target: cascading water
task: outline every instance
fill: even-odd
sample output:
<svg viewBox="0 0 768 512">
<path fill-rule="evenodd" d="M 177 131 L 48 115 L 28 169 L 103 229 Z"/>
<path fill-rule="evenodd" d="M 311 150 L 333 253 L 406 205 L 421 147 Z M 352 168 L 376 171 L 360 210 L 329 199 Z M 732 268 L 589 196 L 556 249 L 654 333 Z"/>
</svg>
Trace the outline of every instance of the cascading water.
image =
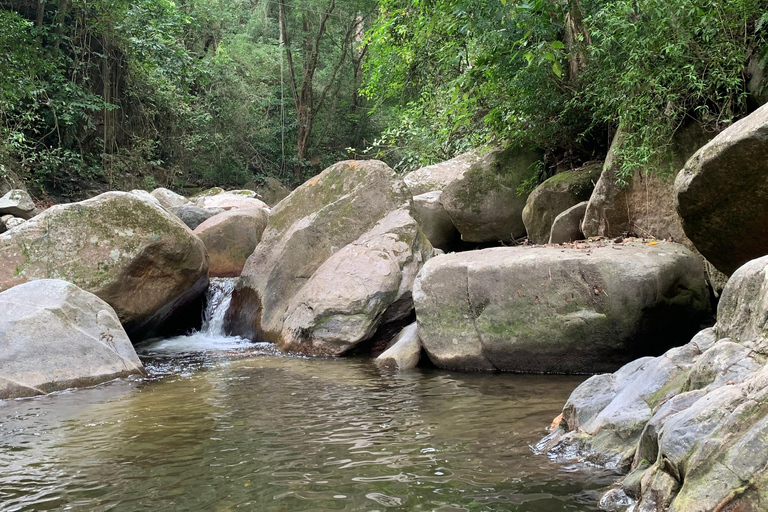
<svg viewBox="0 0 768 512">
<path fill-rule="evenodd" d="M 147 356 L 198 353 L 205 353 L 260 348 L 262 344 L 253 344 L 239 337 L 227 336 L 224 331 L 224 319 L 229 306 L 237 278 L 212 278 L 207 291 L 201 329 L 183 336 L 150 341 L 137 348 L 139 355 Z"/>
<path fill-rule="evenodd" d="M 211 336 L 224 336 L 224 318 L 229 307 L 237 278 L 212 278 L 206 293 L 206 306 L 204 311 L 201 332 Z"/>
</svg>

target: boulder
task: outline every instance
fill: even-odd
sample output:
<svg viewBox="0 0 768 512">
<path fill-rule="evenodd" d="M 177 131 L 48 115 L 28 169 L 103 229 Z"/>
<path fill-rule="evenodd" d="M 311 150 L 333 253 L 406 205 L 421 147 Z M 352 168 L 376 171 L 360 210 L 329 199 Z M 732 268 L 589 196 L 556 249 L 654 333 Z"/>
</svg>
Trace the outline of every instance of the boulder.
<svg viewBox="0 0 768 512">
<path fill-rule="evenodd" d="M 273 177 L 266 177 L 262 183 L 254 183 L 250 186 L 246 185 L 245 188 L 250 189 L 256 192 L 256 197 L 265 202 L 268 206 L 272 207 L 274 206 L 290 194 L 290 190 L 278 180 Z"/>
<path fill-rule="evenodd" d="M 518 187 L 535 174 L 540 157 L 537 153 L 511 148 L 506 150 L 494 149 L 483 152 L 462 174 L 451 181 L 443 190 L 440 201 L 456 227 L 464 241 L 477 243 L 513 240 L 525 236 L 525 226 L 522 219 L 522 213 L 527 198 L 518 194 Z"/>
<path fill-rule="evenodd" d="M 374 364 L 379 367 L 384 369 L 409 370 L 417 367 L 422 353 L 422 346 L 418 334 L 418 326 L 415 322 L 402 329 L 389 345 L 386 351 L 381 354 L 374 360 Z"/>
<path fill-rule="evenodd" d="M 429 258 L 433 250 L 406 208 L 393 211 L 357 240 L 347 245 L 331 256 L 318 268 L 289 304 L 284 320 L 282 335 L 282 348 L 291 352 L 330 354 L 336 355 L 343 354 L 359 343 L 371 338 L 379 324 L 398 321 L 409 315 L 413 308 L 412 287 L 415 277 L 425 260 Z"/>
<path fill-rule="evenodd" d="M 584 239 L 584 235 L 581 231 L 580 226 L 585 214 L 587 208 L 588 202 L 584 201 L 567 209 L 558 215 L 553 222 L 548 243 L 551 244 L 561 244 Z"/>
<path fill-rule="evenodd" d="M 404 176 L 403 180 L 408 187 L 414 197 L 415 196 L 437 190 L 442 191 L 453 182 L 462 178 L 464 174 L 472 165 L 480 160 L 483 153 L 488 148 L 479 148 L 474 150 L 460 155 L 450 160 L 427 166 L 411 172 Z"/>
<path fill-rule="evenodd" d="M 14 189 L 5 194 L 0 200 L 0 215 L 12 215 L 26 220 L 32 218 L 38 213 L 35 205 L 29 194 L 24 190 L 18 189 Z"/>
<path fill-rule="evenodd" d="M 563 460 L 611 460 L 630 474 L 621 483 L 623 491 L 634 499 L 633 510 L 705 511 L 762 510 L 764 501 L 760 491 L 768 480 L 768 447 L 764 440 L 768 432 L 768 347 L 765 327 L 768 316 L 768 257 L 763 257 L 738 268 L 726 286 L 719 304 L 717 326 L 700 331 L 687 345 L 673 349 L 662 356 L 632 362 L 613 374 L 592 377 L 575 390 L 565 407 L 561 426 L 539 444 L 539 449 Z"/>
<path fill-rule="evenodd" d="M 193 230 L 197 228 L 201 224 L 210 218 L 226 210 L 222 208 L 213 208 L 205 209 L 190 205 L 184 205 L 182 206 L 174 207 L 169 210 L 175 215 L 186 225 Z"/>
<path fill-rule="evenodd" d="M 735 123 L 718 135 L 691 157 L 677 177 L 675 187 L 679 212 L 685 233 L 704 257 L 720 271 L 729 276 L 737 268 L 753 258 L 768 254 L 768 182 L 766 170 L 766 160 L 768 156 L 768 105 L 764 105 L 749 116 Z"/>
<path fill-rule="evenodd" d="M 203 292 L 207 285 L 208 258 L 203 243 L 178 219 L 156 205 L 125 192 L 109 192 L 82 202 L 56 205 L 18 227 L 0 236 L 0 291 L 31 280 L 51 278 L 64 279 L 100 297 L 113 307 L 132 338 L 141 338 L 183 305 Z"/>
<path fill-rule="evenodd" d="M 695 255 L 680 244 L 662 242 L 649 245 L 637 242 L 618 244 L 596 242 L 567 249 L 557 246 L 496 248 L 437 256 L 425 265 L 414 285 L 414 299 L 421 341 L 429 357 L 438 367 L 461 370 L 499 370 L 521 372 L 588 373 L 613 370 L 638 356 L 661 353 L 664 349 L 687 340 L 709 313 L 709 295 L 702 269 Z"/>
<path fill-rule="evenodd" d="M 149 202 L 159 207 L 164 208 L 160 201 L 154 196 L 145 190 L 139 189 L 135 189 L 130 191 L 131 194 L 137 197 L 146 202 Z"/>
<path fill-rule="evenodd" d="M 616 133 L 607 157 L 600 177 L 590 198 L 582 226 L 582 231 L 586 238 L 599 236 L 613 238 L 629 233 L 644 237 L 651 237 L 678 242 L 693 250 L 694 245 L 687 237 L 676 209 L 676 199 L 674 175 L 684 166 L 687 159 L 712 137 L 697 124 L 692 124 L 681 129 L 674 137 L 672 150 L 663 158 L 657 170 L 639 171 L 634 174 L 628 184 L 623 185 L 617 175 L 619 164 L 616 154 L 621 147 L 624 137 L 621 127 Z"/>
<path fill-rule="evenodd" d="M 5 228 L 5 230 L 9 230 L 14 228 L 27 222 L 21 218 L 12 216 L 3 216 L 0 220 L 3 224 Z"/>
<path fill-rule="evenodd" d="M 227 210 L 242 208 L 264 208 L 269 209 L 268 205 L 255 197 L 256 193 L 249 190 L 235 190 L 233 191 L 226 191 L 211 195 L 204 195 L 196 199 L 194 203 L 197 207 L 206 209 L 221 208 Z"/>
<path fill-rule="evenodd" d="M 330 167 L 295 190 L 272 211 L 261 241 L 246 263 L 227 314 L 226 327 L 229 332 L 253 339 L 272 341 L 284 349 L 313 354 L 339 354 L 369 338 L 379 325 L 402 319 L 412 311 L 411 286 L 417 272 L 433 250 L 412 217 L 412 197 L 404 184 L 386 164 L 372 160 L 340 162 Z"/>
<path fill-rule="evenodd" d="M 528 197 L 522 213 L 522 217 L 530 242 L 537 244 L 545 244 L 549 242 L 552 226 L 555 219 L 559 214 L 579 203 L 589 200 L 595 185 L 601 175 L 601 165 L 598 164 L 556 174 L 539 185 Z"/>
<path fill-rule="evenodd" d="M 260 240 L 269 218 L 268 212 L 262 208 L 243 208 L 222 212 L 208 219 L 195 228 L 194 232 L 204 243 L 210 259 L 209 272 L 209 277 L 234 277 L 239 276 L 247 259 L 253 252 Z"/>
<path fill-rule="evenodd" d="M 460 239 L 460 236 L 447 212 L 445 210 L 440 202 L 441 191 L 432 191 L 414 196 L 413 199 L 416 218 L 423 232 L 433 246 L 437 248 L 444 249 L 449 248 Z"/>
<path fill-rule="evenodd" d="M 164 208 L 171 210 L 174 208 L 183 206 L 189 203 L 189 199 L 166 188 L 157 188 L 151 192 L 151 195 L 157 199 Z"/>
<path fill-rule="evenodd" d="M 89 386 L 124 376 L 144 374 L 144 369 L 114 310 L 98 297 L 62 280 L 39 280 L 25 283 L 0 293 L 0 364 L 0 399 L 15 398 L 43 394 L 72 387 Z"/>
</svg>

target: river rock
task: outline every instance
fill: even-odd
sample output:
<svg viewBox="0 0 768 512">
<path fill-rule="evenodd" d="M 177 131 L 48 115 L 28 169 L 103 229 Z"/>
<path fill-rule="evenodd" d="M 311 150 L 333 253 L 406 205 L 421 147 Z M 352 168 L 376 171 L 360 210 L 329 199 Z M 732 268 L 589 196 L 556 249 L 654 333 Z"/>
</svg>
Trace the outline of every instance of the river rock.
<svg viewBox="0 0 768 512">
<path fill-rule="evenodd" d="M 211 195 L 203 195 L 195 200 L 195 206 L 206 209 L 221 208 L 227 210 L 242 208 L 262 208 L 269 209 L 266 203 L 256 198 L 256 193 L 250 190 L 236 190 L 232 191 L 225 191 Z"/>
<path fill-rule="evenodd" d="M 686 160 L 710 139 L 711 135 L 695 123 L 681 129 L 674 137 L 672 150 L 662 159 L 657 170 L 642 170 L 633 174 L 629 183 L 623 187 L 617 176 L 620 163 L 615 154 L 621 148 L 624 138 L 621 128 L 617 131 L 604 164 L 602 173 L 589 200 L 582 227 L 583 234 L 587 237 L 603 236 L 613 238 L 632 232 L 639 236 L 674 240 L 693 250 L 694 244 L 687 237 L 676 209 L 675 174 L 684 167 Z"/>
<path fill-rule="evenodd" d="M 373 160 L 340 162 L 330 167 L 295 190 L 272 211 L 261 241 L 245 265 L 227 316 L 227 331 L 253 339 L 272 341 L 285 350 L 314 354 L 339 354 L 370 337 L 379 325 L 404 318 L 412 311 L 411 289 L 413 280 L 424 260 L 431 256 L 433 249 L 412 217 L 412 197 L 406 186 L 386 164 Z"/>
<path fill-rule="evenodd" d="M 272 207 L 290 194 L 290 189 L 283 185 L 280 181 L 273 177 L 266 177 L 262 183 L 254 183 L 250 186 L 246 185 L 245 188 L 252 190 L 256 193 L 256 197 L 265 202 L 268 206 Z"/>
<path fill-rule="evenodd" d="M 166 188 L 157 188 L 151 192 L 151 195 L 157 199 L 164 208 L 171 210 L 174 208 L 183 206 L 189 203 L 189 199 Z"/>
<path fill-rule="evenodd" d="M 158 325 L 178 308 L 202 293 L 207 285 L 208 260 L 203 243 L 177 218 L 156 205 L 125 192 L 109 192 L 82 202 L 56 205 L 18 227 L 0 236 L 0 291 L 31 280 L 51 278 L 64 279 L 100 297 L 113 307 L 129 334 L 138 339 Z"/>
<path fill-rule="evenodd" d="M 479 148 L 474 150 L 460 155 L 452 159 L 442 162 L 424 167 L 411 172 L 404 176 L 403 180 L 414 196 L 434 191 L 441 191 L 456 180 L 460 180 L 473 164 L 479 161 L 482 155 L 489 148 Z"/>
<path fill-rule="evenodd" d="M 150 193 L 145 190 L 140 189 L 130 190 L 131 194 L 137 197 L 146 202 L 152 203 L 159 207 L 164 208 L 164 207 L 158 199 Z"/>
<path fill-rule="evenodd" d="M 37 214 L 37 210 L 33 201 L 29 194 L 24 190 L 18 189 L 14 189 L 5 194 L 0 200 L 0 215 L 12 215 L 26 220 L 31 218 Z"/>
<path fill-rule="evenodd" d="M 580 227 L 585 214 L 588 202 L 584 201 L 567 209 L 558 215 L 553 222 L 548 243 L 553 244 L 559 244 L 585 239 Z"/>
<path fill-rule="evenodd" d="M 709 312 L 709 296 L 703 271 L 695 255 L 682 245 L 671 243 L 644 244 L 635 242 L 619 245 L 599 243 L 585 244 L 568 249 L 557 246 L 496 248 L 437 256 L 425 265 L 414 285 L 414 299 L 421 341 L 429 357 L 438 367 L 462 370 L 498 370 L 522 372 L 589 373 L 614 370 L 624 363 L 642 355 L 656 354 L 689 338 Z"/>
<path fill-rule="evenodd" d="M 760 490 L 768 479 L 768 448 L 764 441 L 768 428 L 768 351 L 766 324 L 768 316 L 768 257 L 762 257 L 739 268 L 725 287 L 718 309 L 718 323 L 696 335 L 688 345 L 671 350 L 662 356 L 632 362 L 613 374 L 592 377 L 575 390 L 565 407 L 560 428 L 541 442 L 539 448 L 565 460 L 585 457 L 604 462 L 610 460 L 630 473 L 621 486 L 635 499 L 635 510 L 706 511 L 762 510 Z"/>
<path fill-rule="evenodd" d="M 506 150 L 494 149 L 483 152 L 463 173 L 444 188 L 440 197 L 440 201 L 456 227 L 464 241 L 477 243 L 513 240 L 525 236 L 526 232 L 522 217 L 527 197 L 518 194 L 518 187 L 536 173 L 535 168 L 541 157 L 537 153 L 511 148 Z"/>
<path fill-rule="evenodd" d="M 113 309 L 98 297 L 62 280 L 39 280 L 25 283 L 0 293 L 0 399 L 38 395 L 72 387 L 89 386 L 120 377 L 144 374 L 144 370 L 129 339 Z"/>
<path fill-rule="evenodd" d="M 209 277 L 234 277 L 239 276 L 247 259 L 253 252 L 260 240 L 269 218 L 268 212 L 262 208 L 242 208 L 223 212 L 211 217 L 199 225 L 193 232 L 204 242 L 210 259 L 209 272 Z"/>
<path fill-rule="evenodd" d="M 719 270 L 727 275 L 751 259 L 768 254 L 768 182 L 766 170 L 766 160 L 768 156 L 768 104 L 723 131 L 697 152 L 678 175 L 675 184 L 679 213 L 682 218 L 685 233 L 692 241 L 700 252 Z"/>
<path fill-rule="evenodd" d="M 460 236 L 447 212 L 445 210 L 440 201 L 441 191 L 431 191 L 413 197 L 414 206 L 417 219 L 425 235 L 433 246 L 441 249 L 445 249 L 450 247 L 459 240 Z"/>
<path fill-rule="evenodd" d="M 392 341 L 387 349 L 374 360 L 374 364 L 380 368 L 400 370 L 409 370 L 417 367 L 422 353 L 422 346 L 418 334 L 418 326 L 415 322 L 402 329 Z"/>
<path fill-rule="evenodd" d="M 184 206 L 173 207 L 170 211 L 175 215 L 186 225 L 193 230 L 197 228 L 201 224 L 210 218 L 226 210 L 222 208 L 213 208 L 205 209 L 190 205 L 182 205 Z"/>
<path fill-rule="evenodd" d="M 546 180 L 529 195 L 522 213 L 522 217 L 530 242 L 537 244 L 545 244 L 549 242 L 554 220 L 561 213 L 579 203 L 589 200 L 595 185 L 601 174 L 601 165 L 597 164 L 557 174 Z"/>
</svg>

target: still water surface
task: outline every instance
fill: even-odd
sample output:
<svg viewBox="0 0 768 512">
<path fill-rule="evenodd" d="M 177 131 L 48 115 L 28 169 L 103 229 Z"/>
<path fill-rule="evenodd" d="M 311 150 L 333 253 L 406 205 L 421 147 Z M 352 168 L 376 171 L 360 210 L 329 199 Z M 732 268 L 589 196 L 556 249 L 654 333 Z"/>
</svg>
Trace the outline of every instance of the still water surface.
<svg viewBox="0 0 768 512">
<path fill-rule="evenodd" d="M 463 374 L 434 370 L 395 373 L 381 372 L 366 360 L 305 359 L 277 354 L 267 346 L 198 333 L 192 336 L 161 341 L 140 349 L 151 377 L 145 380 L 128 380 L 31 399 L 0 401 L 0 511 L 60 510 L 97 511 L 386 511 L 505 511 L 548 512 L 595 510 L 602 490 L 616 480 L 616 474 L 595 468 L 559 465 L 530 450 L 582 377 Z"/>
</svg>

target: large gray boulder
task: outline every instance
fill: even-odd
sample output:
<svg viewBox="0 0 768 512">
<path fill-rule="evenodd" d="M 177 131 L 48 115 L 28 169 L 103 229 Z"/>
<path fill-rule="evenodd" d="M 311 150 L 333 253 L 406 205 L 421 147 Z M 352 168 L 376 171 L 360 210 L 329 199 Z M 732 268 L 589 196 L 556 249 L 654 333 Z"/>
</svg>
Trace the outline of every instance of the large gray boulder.
<svg viewBox="0 0 768 512">
<path fill-rule="evenodd" d="M 765 105 L 746 118 L 735 123 L 715 137 L 692 157 L 678 175 L 675 184 L 678 211 L 686 234 L 705 258 L 723 273 L 730 275 L 737 268 L 753 258 L 768 254 L 768 175 L 766 163 L 768 156 L 768 105 Z"/>
<path fill-rule="evenodd" d="M 155 189 L 150 194 L 157 199 L 164 208 L 171 210 L 171 209 L 189 204 L 189 199 L 166 188 L 160 188 Z"/>
<path fill-rule="evenodd" d="M 761 490 L 768 481 L 768 446 L 764 441 L 768 426 L 768 334 L 765 326 L 768 319 L 768 257 L 762 257 L 739 268 L 725 287 L 718 309 L 718 325 L 700 332 L 687 345 L 673 349 L 662 356 L 634 361 L 613 374 L 593 376 L 574 391 L 564 409 L 560 427 L 540 443 L 538 448 L 564 460 L 589 458 L 593 461 L 617 465 L 629 473 L 618 490 L 608 494 L 622 494 L 633 499 L 635 510 L 695 511 L 708 512 L 763 510 L 764 499 Z"/>
<path fill-rule="evenodd" d="M 601 176 L 601 165 L 597 164 L 557 174 L 546 180 L 529 195 L 522 213 L 522 217 L 530 242 L 537 244 L 548 244 L 554 221 L 559 214 L 582 202 L 589 200 L 596 183 Z"/>
<path fill-rule="evenodd" d="M 460 155 L 452 159 L 442 162 L 424 167 L 411 172 L 404 176 L 403 180 L 408 187 L 414 197 L 415 196 L 434 191 L 441 191 L 451 184 L 455 181 L 460 180 L 473 164 L 479 162 L 483 153 L 489 148 L 479 148 L 474 150 Z"/>
<path fill-rule="evenodd" d="M 590 373 L 612 370 L 639 356 L 660 353 L 666 348 L 687 341 L 709 312 L 709 296 L 702 269 L 695 255 L 681 245 L 664 242 L 649 246 L 638 242 L 621 245 L 595 243 L 567 249 L 558 246 L 497 248 L 438 256 L 425 265 L 414 286 L 414 299 L 421 341 L 430 358 L 438 367 L 463 370 L 497 370 L 525 372 Z"/>
<path fill-rule="evenodd" d="M 444 188 L 439 200 L 461 234 L 462 240 L 477 243 L 513 240 L 525 236 L 526 232 L 522 217 L 527 197 L 518 194 L 518 187 L 535 174 L 540 157 L 537 153 L 513 148 L 503 149 L 492 149 L 480 153 L 478 158 L 458 177 L 454 179 Z"/>
<path fill-rule="evenodd" d="M 169 209 L 175 215 L 186 225 L 193 230 L 197 228 L 201 224 L 210 218 L 226 210 L 222 208 L 213 208 L 205 209 L 190 205 L 183 205 Z"/>
<path fill-rule="evenodd" d="M 442 249 L 448 249 L 460 239 L 460 235 L 455 227 L 451 218 L 445 210 L 440 201 L 441 191 L 431 191 L 413 197 L 416 218 L 425 235 L 434 247 Z"/>
<path fill-rule="evenodd" d="M 227 327 L 230 332 L 254 339 L 272 341 L 287 350 L 311 354 L 340 354 L 371 337 L 379 325 L 403 319 L 412 311 L 411 287 L 416 274 L 433 250 L 413 218 L 412 197 L 406 186 L 386 164 L 373 160 L 340 162 L 330 167 L 295 190 L 273 209 L 261 241 L 246 263 L 227 314 Z"/>
<path fill-rule="evenodd" d="M 12 215 L 26 220 L 31 218 L 38 213 L 35 205 L 29 194 L 25 190 L 15 189 L 10 191 L 0 198 L 0 216 L 5 215 Z"/>
<path fill-rule="evenodd" d="M 140 338 L 154 329 L 176 310 L 202 293 L 207 286 L 208 258 L 203 243 L 178 219 L 156 204 L 125 192 L 109 192 L 82 202 L 54 206 L 32 219 L 0 236 L 0 291 L 36 279 L 64 279 L 100 297 L 113 307 L 129 334 L 135 338 Z"/>
<path fill-rule="evenodd" d="M 87 386 L 130 375 L 141 375 L 145 372 L 115 312 L 106 302 L 74 285 L 61 280 L 39 280 L 22 284 L 0 294 L 0 399 L 38 395 L 72 387 Z"/>
<path fill-rule="evenodd" d="M 209 277 L 239 277 L 247 259 L 253 252 L 260 241 L 269 219 L 269 212 L 263 208 L 241 208 L 222 212 L 206 220 L 193 231 L 204 243 L 210 260 L 209 269 Z"/>
</svg>

